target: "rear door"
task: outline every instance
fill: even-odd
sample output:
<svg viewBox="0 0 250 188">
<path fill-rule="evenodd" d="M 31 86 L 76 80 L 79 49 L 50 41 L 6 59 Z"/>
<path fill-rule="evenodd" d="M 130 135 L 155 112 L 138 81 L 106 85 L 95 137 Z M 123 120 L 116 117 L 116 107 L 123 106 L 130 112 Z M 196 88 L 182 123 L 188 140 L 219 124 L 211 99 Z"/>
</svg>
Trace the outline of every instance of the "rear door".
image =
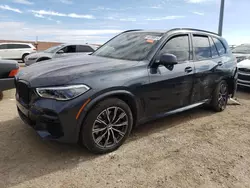
<svg viewBox="0 0 250 188">
<path fill-rule="evenodd" d="M 161 54 L 166 53 L 174 54 L 177 58 L 178 64 L 171 67 L 166 67 L 161 65 L 157 68 L 150 68 L 149 72 L 150 80 L 150 85 L 148 97 L 148 102 L 147 115 L 152 115 L 176 109 L 185 106 L 189 105 L 191 101 L 192 90 L 193 84 L 194 65 L 192 61 L 191 62 L 192 56 L 190 49 L 190 39 L 188 34 L 172 35 L 169 39 L 167 39 L 166 43 L 156 56 L 159 58 Z"/>
<path fill-rule="evenodd" d="M 194 60 L 195 70 L 195 78 L 193 94 L 192 99 L 192 103 L 199 102 L 211 98 L 213 90 L 214 90 L 214 84 L 215 82 L 218 78 L 220 74 L 220 71 L 218 71 L 218 67 L 222 65 L 221 58 L 219 55 L 218 51 L 210 37 L 208 35 L 192 34 L 192 39 L 194 56 L 195 62 Z"/>
<path fill-rule="evenodd" d="M 5 44 L 0 44 L 0 58 L 4 59 L 8 56 L 6 56 L 7 49 L 7 45 Z"/>
</svg>

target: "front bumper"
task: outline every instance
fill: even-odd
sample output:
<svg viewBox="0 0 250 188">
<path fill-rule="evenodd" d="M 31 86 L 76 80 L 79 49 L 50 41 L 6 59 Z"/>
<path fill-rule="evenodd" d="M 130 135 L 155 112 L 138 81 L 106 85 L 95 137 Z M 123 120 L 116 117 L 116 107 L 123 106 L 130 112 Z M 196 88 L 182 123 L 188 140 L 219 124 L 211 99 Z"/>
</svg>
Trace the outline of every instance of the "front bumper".
<svg viewBox="0 0 250 188">
<path fill-rule="evenodd" d="M 238 84 L 239 86 L 250 87 L 250 71 L 244 69 L 242 70 L 239 70 L 238 73 Z M 245 70 L 246 71 L 242 71 L 244 70 Z"/>
<path fill-rule="evenodd" d="M 0 79 L 0 91 L 8 90 L 14 88 L 15 88 L 14 79 L 15 78 L 7 78 L 3 79 Z"/>
<path fill-rule="evenodd" d="M 60 142 L 69 143 L 77 143 L 79 139 L 79 132 L 81 124 L 76 118 L 76 115 L 80 108 L 79 104 L 83 104 L 73 100 L 72 101 L 62 102 L 48 99 L 44 99 L 40 98 L 30 102 L 28 105 L 23 103 L 21 99 L 19 98 L 17 93 L 16 97 L 17 109 L 20 117 L 25 123 L 29 125 L 38 133 L 40 137 L 44 139 L 55 140 Z"/>
<path fill-rule="evenodd" d="M 28 66 L 33 64 L 36 63 L 37 59 L 31 59 L 33 60 L 25 59 L 25 65 Z"/>
</svg>

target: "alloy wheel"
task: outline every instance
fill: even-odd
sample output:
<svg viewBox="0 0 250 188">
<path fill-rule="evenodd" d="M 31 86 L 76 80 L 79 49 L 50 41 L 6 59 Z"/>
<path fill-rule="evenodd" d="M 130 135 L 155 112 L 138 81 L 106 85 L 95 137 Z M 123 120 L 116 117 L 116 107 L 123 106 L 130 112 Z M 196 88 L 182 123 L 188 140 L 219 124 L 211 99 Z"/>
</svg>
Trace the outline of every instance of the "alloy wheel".
<svg viewBox="0 0 250 188">
<path fill-rule="evenodd" d="M 102 148 L 109 148 L 117 145 L 124 137 L 127 131 L 128 127 L 128 116 L 122 108 L 114 106 L 115 107 L 110 107 L 104 110 L 99 114 L 94 122 L 92 130 L 92 134 L 95 144 Z"/>
<path fill-rule="evenodd" d="M 218 99 L 218 103 L 219 107 L 223 110 L 226 108 L 228 97 L 228 92 L 227 85 L 223 83 L 220 85 L 220 87 Z"/>
</svg>

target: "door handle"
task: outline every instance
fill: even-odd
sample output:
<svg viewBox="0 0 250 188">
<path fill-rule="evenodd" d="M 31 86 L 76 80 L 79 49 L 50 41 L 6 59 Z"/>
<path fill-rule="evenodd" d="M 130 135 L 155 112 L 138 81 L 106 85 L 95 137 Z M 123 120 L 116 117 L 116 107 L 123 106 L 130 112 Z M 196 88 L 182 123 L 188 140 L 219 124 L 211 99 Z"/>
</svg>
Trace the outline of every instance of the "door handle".
<svg viewBox="0 0 250 188">
<path fill-rule="evenodd" d="M 188 73 L 193 71 L 192 67 L 186 67 L 185 69 L 185 73 L 186 71 Z"/>
<path fill-rule="evenodd" d="M 221 62 L 222 61 L 218 62 L 218 66 L 222 66 L 224 64 Z"/>
</svg>

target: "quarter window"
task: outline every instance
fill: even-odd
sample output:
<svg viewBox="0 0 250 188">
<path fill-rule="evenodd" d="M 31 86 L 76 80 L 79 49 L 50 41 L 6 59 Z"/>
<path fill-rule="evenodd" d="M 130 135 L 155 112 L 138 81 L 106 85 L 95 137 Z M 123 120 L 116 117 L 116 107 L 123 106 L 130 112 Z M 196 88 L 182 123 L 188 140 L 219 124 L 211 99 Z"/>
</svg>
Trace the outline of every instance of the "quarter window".
<svg viewBox="0 0 250 188">
<path fill-rule="evenodd" d="M 226 50 L 224 46 L 220 40 L 216 38 L 213 37 L 214 42 L 218 51 L 220 55 L 222 55 L 226 53 Z"/>
<path fill-rule="evenodd" d="M 211 58 L 211 51 L 208 37 L 207 36 L 203 36 L 195 35 L 193 37 L 194 48 L 196 57 L 197 60 L 201 60 Z"/>
<path fill-rule="evenodd" d="M 184 35 L 180 36 L 176 36 L 170 39 L 166 44 L 161 51 L 161 54 L 166 53 L 172 54 L 176 56 L 178 61 L 184 61 L 189 60 L 190 54 L 189 44 L 189 40 L 188 35 Z"/>
</svg>

